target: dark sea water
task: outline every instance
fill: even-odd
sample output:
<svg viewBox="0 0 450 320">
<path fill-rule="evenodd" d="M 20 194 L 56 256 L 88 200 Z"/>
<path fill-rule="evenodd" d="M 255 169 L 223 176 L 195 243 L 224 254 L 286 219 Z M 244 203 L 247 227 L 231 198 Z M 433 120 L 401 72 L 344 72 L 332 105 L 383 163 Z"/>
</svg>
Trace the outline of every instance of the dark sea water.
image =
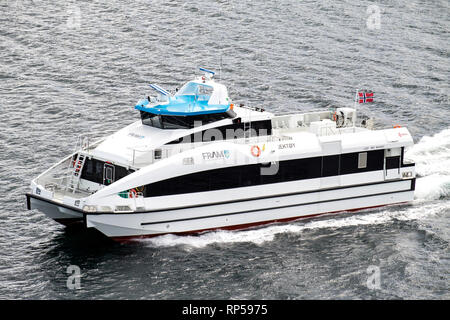
<svg viewBox="0 0 450 320">
<path fill-rule="evenodd" d="M 450 299 L 450 156 L 449 49 L 450 10 L 448 1 L 310 1 L 306 0 L 256 1 L 71 1 L 2 0 L 0 7 L 0 299 Z M 269 226 L 243 231 L 221 231 L 186 237 L 169 235 L 134 243 L 120 244 L 111 242 L 98 234 L 80 229 L 66 229 L 37 211 L 26 211 L 24 195 L 31 180 L 74 148 L 77 135 L 92 131 L 99 137 L 130 124 L 139 117 L 133 106 L 137 100 L 147 95 L 148 84 L 154 82 L 172 90 L 191 78 L 200 65 L 218 71 L 222 63 L 220 79 L 227 85 L 234 101 L 262 107 L 277 113 L 297 112 L 334 106 L 352 106 L 356 88 L 373 89 L 376 103 L 357 106 L 360 114 L 376 118 L 375 127 L 407 126 L 417 143 L 406 155 L 416 161 L 418 174 L 416 198 L 411 204 Z M 70 290 L 67 286 L 67 267 L 77 265 L 81 272 L 81 289 Z M 380 13 L 379 25 L 371 18 L 377 7 Z"/>
</svg>

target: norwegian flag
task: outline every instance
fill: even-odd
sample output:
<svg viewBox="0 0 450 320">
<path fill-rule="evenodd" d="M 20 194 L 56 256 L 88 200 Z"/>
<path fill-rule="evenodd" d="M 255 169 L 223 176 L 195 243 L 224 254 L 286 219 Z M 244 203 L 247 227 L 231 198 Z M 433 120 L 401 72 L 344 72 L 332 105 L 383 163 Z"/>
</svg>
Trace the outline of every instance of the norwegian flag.
<svg viewBox="0 0 450 320">
<path fill-rule="evenodd" d="M 373 102 L 374 93 L 371 91 L 365 91 L 358 92 L 359 103 L 368 103 Z"/>
</svg>

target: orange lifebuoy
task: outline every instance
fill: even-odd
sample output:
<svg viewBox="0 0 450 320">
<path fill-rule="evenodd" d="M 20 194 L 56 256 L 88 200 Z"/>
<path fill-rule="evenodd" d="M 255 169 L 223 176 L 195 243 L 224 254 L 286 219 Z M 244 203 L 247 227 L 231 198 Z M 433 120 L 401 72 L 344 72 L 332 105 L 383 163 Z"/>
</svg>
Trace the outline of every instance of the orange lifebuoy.
<svg viewBox="0 0 450 320">
<path fill-rule="evenodd" d="M 129 194 L 129 198 L 137 198 L 138 196 L 138 194 L 136 190 L 134 189 L 130 189 Z"/>
<path fill-rule="evenodd" d="M 259 146 L 255 145 L 251 147 L 251 151 L 250 149 L 252 155 L 256 157 L 259 157 L 261 153 L 261 148 L 260 150 Z"/>
<path fill-rule="evenodd" d="M 394 125 L 393 128 L 401 128 L 401 126 L 399 125 Z"/>
</svg>

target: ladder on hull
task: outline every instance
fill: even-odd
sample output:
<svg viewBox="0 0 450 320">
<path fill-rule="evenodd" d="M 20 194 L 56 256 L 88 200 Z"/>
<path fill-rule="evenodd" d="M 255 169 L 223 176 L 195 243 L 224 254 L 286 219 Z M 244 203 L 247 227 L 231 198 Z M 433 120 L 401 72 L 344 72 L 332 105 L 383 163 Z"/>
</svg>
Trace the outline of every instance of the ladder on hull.
<svg viewBox="0 0 450 320">
<path fill-rule="evenodd" d="M 86 160 L 86 155 L 81 153 L 78 153 L 76 159 L 70 164 L 69 165 L 69 175 L 66 190 L 71 190 L 73 194 L 74 193 L 75 193 L 78 188 L 81 177 L 82 170 L 84 166 L 84 164 Z"/>
</svg>

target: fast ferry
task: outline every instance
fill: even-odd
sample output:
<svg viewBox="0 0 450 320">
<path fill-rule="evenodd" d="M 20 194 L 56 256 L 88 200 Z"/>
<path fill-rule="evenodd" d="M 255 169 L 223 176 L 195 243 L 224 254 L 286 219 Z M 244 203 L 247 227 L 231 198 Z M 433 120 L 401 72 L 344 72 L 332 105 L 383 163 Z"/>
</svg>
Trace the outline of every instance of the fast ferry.
<svg viewBox="0 0 450 320">
<path fill-rule="evenodd" d="M 188 234 L 220 229 L 240 229 L 269 223 L 282 222 L 315 216 L 408 202 L 413 200 L 415 187 L 415 164 L 405 158 L 405 149 L 414 143 L 407 128 L 396 126 L 392 128 L 373 130 L 370 119 L 357 122 L 356 108 L 344 107 L 295 114 L 277 115 L 262 109 L 232 103 L 226 87 L 214 80 L 214 72 L 200 67 L 204 73 L 172 93 L 155 84 L 150 85 L 156 94 L 138 102 L 135 108 L 140 114 L 139 120 L 112 134 L 96 141 L 81 136 L 75 151 L 32 180 L 30 192 L 26 195 L 28 209 L 38 209 L 51 218 L 65 225 L 82 222 L 87 228 L 95 228 L 112 239 L 123 240 L 167 234 Z"/>
</svg>

